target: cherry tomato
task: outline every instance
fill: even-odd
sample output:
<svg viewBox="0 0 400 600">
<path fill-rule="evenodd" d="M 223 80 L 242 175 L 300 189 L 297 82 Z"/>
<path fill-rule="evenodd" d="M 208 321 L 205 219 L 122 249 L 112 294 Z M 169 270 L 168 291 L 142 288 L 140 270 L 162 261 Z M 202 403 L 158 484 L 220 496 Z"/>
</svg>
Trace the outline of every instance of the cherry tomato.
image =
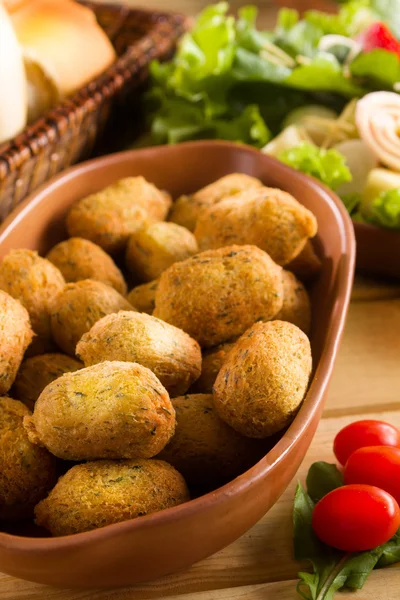
<svg viewBox="0 0 400 600">
<path fill-rule="evenodd" d="M 342 465 L 345 465 L 350 455 L 359 448 L 367 446 L 391 446 L 400 447 L 400 430 L 389 424 L 378 420 L 361 420 L 352 423 L 342 429 L 336 436 L 334 442 L 334 452 L 337 459 Z"/>
<path fill-rule="evenodd" d="M 328 545 L 346 552 L 356 552 L 370 550 L 390 540 L 399 528 L 400 524 L 400 509 L 395 499 L 385 491 L 369 485 L 345 485 L 334 490 L 322 498 L 314 508 L 312 520 L 313 528 L 318 538 Z"/>
<path fill-rule="evenodd" d="M 344 479 L 346 484 L 354 484 L 358 483 L 367 484 L 379 487 L 390 494 L 400 503 L 400 448 L 396 448 L 388 446 L 370 447 L 360 448 L 351 455 L 346 464 L 344 471 Z"/>
</svg>

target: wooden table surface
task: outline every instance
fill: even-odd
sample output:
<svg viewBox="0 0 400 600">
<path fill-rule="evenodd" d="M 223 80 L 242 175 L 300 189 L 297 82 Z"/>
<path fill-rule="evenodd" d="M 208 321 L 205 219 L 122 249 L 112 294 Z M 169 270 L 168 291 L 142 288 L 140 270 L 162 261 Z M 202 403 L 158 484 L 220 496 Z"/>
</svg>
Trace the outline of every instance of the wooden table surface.
<svg viewBox="0 0 400 600">
<path fill-rule="evenodd" d="M 337 362 L 324 415 L 309 451 L 295 479 L 277 503 L 263 519 L 241 538 L 225 549 L 183 572 L 146 585 L 115 590 L 61 590 L 31 583 L 0 574 L 0 600 L 162 600 L 299 600 L 296 591 L 296 574 L 300 567 L 292 558 L 291 518 L 292 500 L 297 479 L 303 480 L 310 464 L 316 460 L 333 461 L 332 446 L 333 436 L 341 427 L 357 418 L 380 418 L 400 427 L 400 285 L 382 283 L 377 280 L 357 277 L 344 336 Z M 400 566 L 374 572 L 361 592 L 340 594 L 338 598 L 358 600 L 400 600 Z M 169 0 L 168 4 L 160 0 L 142 0 L 142 6 L 176 9 L 192 14 L 207 3 L 202 0 Z M 270 23 L 274 13 L 271 2 L 261 2 L 261 19 L 264 24 Z"/>
</svg>

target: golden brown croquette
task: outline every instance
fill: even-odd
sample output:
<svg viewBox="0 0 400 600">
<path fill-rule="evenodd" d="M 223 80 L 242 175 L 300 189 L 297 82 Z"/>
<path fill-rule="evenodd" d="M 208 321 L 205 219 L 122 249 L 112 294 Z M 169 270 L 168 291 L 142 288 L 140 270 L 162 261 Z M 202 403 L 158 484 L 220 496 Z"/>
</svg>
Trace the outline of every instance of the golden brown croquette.
<svg viewBox="0 0 400 600">
<path fill-rule="evenodd" d="M 276 320 L 287 321 L 295 325 L 308 335 L 310 330 L 311 320 L 311 311 L 310 300 L 307 291 L 302 283 L 292 273 L 283 269 L 282 273 L 283 289 L 283 304 L 281 309 L 275 317 Z"/>
<path fill-rule="evenodd" d="M 57 457 L 67 460 L 92 460 L 106 458 L 116 459 L 129 458 L 149 458 L 159 453 L 172 437 L 175 427 L 175 413 L 168 394 L 155 375 L 148 369 L 136 363 L 109 361 L 66 374 L 47 386 L 37 400 L 32 417 L 26 418 L 24 422 L 31 441 L 45 447 Z"/>
<path fill-rule="evenodd" d="M 36 335 L 33 344 L 28 350 L 32 353 L 42 353 L 53 348 L 50 321 L 50 315 L 54 299 L 64 286 L 65 282 L 61 273 L 51 262 L 39 256 L 37 252 L 25 249 L 12 250 L 5 256 L 0 264 L 0 289 L 4 291 L 16 299 L 26 308 L 29 314 L 32 328 Z"/>
<path fill-rule="evenodd" d="M 113 288 L 99 281 L 83 280 L 67 284 L 54 300 L 52 308 L 51 321 L 52 334 L 59 347 L 66 353 L 74 356 L 77 343 L 84 334 L 100 319 L 106 315 L 121 310 L 135 310 L 130 303 Z"/>
<path fill-rule="evenodd" d="M 211 394 L 213 386 L 219 371 L 229 351 L 234 345 L 234 343 L 225 343 L 203 351 L 202 356 L 202 368 L 200 377 L 196 381 L 190 388 L 190 393 Z"/>
<path fill-rule="evenodd" d="M 90 279 L 102 282 L 117 290 L 122 295 L 126 295 L 127 291 L 126 283 L 120 270 L 109 255 L 101 248 L 92 242 L 82 238 L 71 238 L 56 245 L 52 249 L 47 255 L 47 259 L 55 265 L 63 275 L 66 282 L 76 282 L 81 280 Z"/>
<path fill-rule="evenodd" d="M 171 197 L 165 192 L 161 191 L 141 177 L 130 177 L 118 181 L 99 192 L 82 199 L 75 203 L 70 210 L 67 217 L 67 229 L 70 237 L 80 237 L 91 240 L 109 253 L 114 254 L 124 249 L 130 235 L 142 227 L 145 222 L 149 220 L 165 219 L 171 203 Z"/>
<path fill-rule="evenodd" d="M 194 394 L 175 398 L 171 401 L 175 409 L 177 422 L 175 435 L 158 457 L 173 465 L 185 478 L 188 483 L 196 486 L 225 483 L 243 472 L 260 458 L 260 445 L 253 440 L 244 437 L 227 425 L 217 414 L 211 394 Z"/>
<path fill-rule="evenodd" d="M 210 184 L 191 195 L 181 196 L 172 206 L 169 220 L 185 227 L 191 231 L 194 231 L 197 219 L 201 211 L 208 207 L 216 204 L 226 197 L 235 195 L 247 190 L 254 189 L 262 186 L 262 182 L 254 177 L 239 173 L 234 173 L 225 176 Z"/>
<path fill-rule="evenodd" d="M 128 301 L 140 312 L 143 312 L 148 314 L 152 314 L 154 310 L 155 306 L 155 296 L 158 284 L 158 279 L 135 287 L 130 291 L 127 297 Z"/>
<path fill-rule="evenodd" d="M 213 391 L 216 410 L 223 420 L 241 434 L 249 437 L 262 438 L 272 435 L 290 424 L 298 410 L 307 390 L 312 366 L 311 350 L 308 338 L 300 329 L 291 323 L 280 321 L 272 321 L 267 323 L 257 322 L 238 340 L 223 364 L 215 382 Z"/>
<path fill-rule="evenodd" d="M 294 273 L 300 280 L 307 282 L 315 278 L 321 270 L 322 266 L 322 262 L 316 253 L 310 240 L 307 242 L 300 254 L 293 259 L 286 267 L 290 271 Z"/>
<path fill-rule="evenodd" d="M 13 383 L 25 352 L 32 340 L 33 334 L 30 323 L 29 315 L 25 307 L 18 301 L 8 294 L 0 290 L 0 395 L 7 393 L 11 387 Z"/>
<path fill-rule="evenodd" d="M 266 253 L 254 246 L 231 246 L 225 248 L 203 252 L 185 261 L 175 263 L 161 275 L 156 294 L 156 307 L 153 315 L 182 329 L 199 342 L 202 347 L 211 347 L 238 337 L 255 321 L 272 319 L 282 306 L 283 292 L 281 269 Z"/>
<path fill-rule="evenodd" d="M 47 354 L 34 356 L 23 361 L 15 379 L 13 390 L 15 396 L 32 410 L 37 399 L 45 387 L 65 373 L 75 371 L 84 367 L 83 363 L 67 355 L 58 353 L 49 353 Z"/>
<path fill-rule="evenodd" d="M 317 222 L 313 214 L 288 193 L 278 189 L 262 187 L 227 199 L 201 212 L 196 225 L 195 234 L 200 250 L 214 249 L 235 244 L 252 244 L 267 252 L 278 265 L 285 265 L 296 257 L 301 251 L 309 238 L 314 236 L 317 232 Z"/>
<path fill-rule="evenodd" d="M 0 397 L 0 520 L 14 520 L 26 518 L 32 516 L 34 507 L 38 501 L 44 498 L 56 481 L 56 460 L 46 450 L 31 443 L 23 425 L 23 418 L 31 414 L 27 407 L 19 401 L 6 397 Z"/>
<path fill-rule="evenodd" d="M 174 263 L 186 259 L 198 252 L 198 248 L 196 240 L 194 236 L 189 230 L 174 223 L 158 222 L 147 224 L 135 233 L 131 235 L 127 246 L 126 257 L 126 264 L 131 273 L 139 279 L 147 282 L 158 278 L 164 270 Z"/>
<path fill-rule="evenodd" d="M 148 368 L 155 374 L 171 396 L 177 396 L 185 393 L 193 382 L 199 377 L 201 370 L 201 351 L 198 343 L 183 331 L 150 315 L 129 311 L 121 311 L 115 314 L 108 315 L 97 322 L 81 339 L 76 348 L 76 353 L 84 362 L 86 367 L 109 360 L 136 362 Z"/>
<path fill-rule="evenodd" d="M 36 507 L 35 511 L 37 524 L 47 529 L 55 536 L 67 535 L 91 530 L 115 523 L 135 518 L 176 506 L 189 500 L 189 492 L 182 476 L 170 465 L 160 460 L 138 460 L 110 461 L 103 460 L 74 466 L 60 479 L 47 498 L 41 501 Z"/>
</svg>

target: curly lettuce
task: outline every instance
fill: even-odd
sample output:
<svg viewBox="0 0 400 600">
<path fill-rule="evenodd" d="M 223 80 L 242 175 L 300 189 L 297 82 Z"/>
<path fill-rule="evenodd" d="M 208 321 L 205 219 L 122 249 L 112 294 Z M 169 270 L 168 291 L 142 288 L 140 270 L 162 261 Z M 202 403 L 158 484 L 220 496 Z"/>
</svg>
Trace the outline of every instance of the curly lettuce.
<svg viewBox="0 0 400 600">
<path fill-rule="evenodd" d="M 314 177 L 333 190 L 337 188 L 342 184 L 351 181 L 352 177 L 344 156 L 334 149 L 327 150 L 316 146 L 308 142 L 303 142 L 297 146 L 283 151 L 278 157 L 284 163 L 306 174 Z"/>
<path fill-rule="evenodd" d="M 379 226 L 391 229 L 400 230 L 400 188 L 390 190 L 383 192 L 370 204 L 369 217 L 370 222 Z"/>
</svg>

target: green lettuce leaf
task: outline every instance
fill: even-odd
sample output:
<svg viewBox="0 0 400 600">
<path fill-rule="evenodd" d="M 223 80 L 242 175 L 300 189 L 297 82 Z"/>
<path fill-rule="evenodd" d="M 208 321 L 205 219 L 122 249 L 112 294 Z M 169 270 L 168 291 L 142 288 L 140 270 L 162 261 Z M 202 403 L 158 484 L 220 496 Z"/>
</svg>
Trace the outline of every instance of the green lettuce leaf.
<svg viewBox="0 0 400 600">
<path fill-rule="evenodd" d="M 361 200 L 361 195 L 357 193 L 353 193 L 341 196 L 341 199 L 347 210 L 350 215 L 354 215 L 355 212 L 358 208 L 360 204 Z"/>
<path fill-rule="evenodd" d="M 321 52 L 307 64 L 301 65 L 295 68 L 283 83 L 289 86 L 305 90 L 316 91 L 314 90 L 335 92 L 350 98 L 364 95 L 364 89 L 360 86 L 356 84 L 344 75 L 342 66 L 335 56 L 329 53 Z"/>
<path fill-rule="evenodd" d="M 322 35 L 334 34 L 352 37 L 375 20 L 375 14 L 371 9 L 369 0 L 354 0 L 342 6 L 337 14 L 329 14 L 321 11 L 313 10 L 305 12 L 305 20 L 322 31 Z"/>
<path fill-rule="evenodd" d="M 381 193 L 379 197 L 374 200 L 371 205 L 369 219 L 374 224 L 391 229 L 400 229 L 400 188 L 391 190 Z"/>
<path fill-rule="evenodd" d="M 283 151 L 278 158 L 283 162 L 296 169 L 314 177 L 329 187 L 334 190 L 342 184 L 351 180 L 351 174 L 346 164 L 344 156 L 334 149 L 327 150 L 316 146 L 307 142 L 302 142 L 301 144 L 293 148 Z"/>
<path fill-rule="evenodd" d="M 382 49 L 376 49 L 369 52 L 359 54 L 350 64 L 350 71 L 354 77 L 364 80 L 369 80 L 369 83 L 379 89 L 387 88 L 392 89 L 394 84 L 400 81 L 400 62 L 398 56 L 392 52 Z"/>
</svg>

